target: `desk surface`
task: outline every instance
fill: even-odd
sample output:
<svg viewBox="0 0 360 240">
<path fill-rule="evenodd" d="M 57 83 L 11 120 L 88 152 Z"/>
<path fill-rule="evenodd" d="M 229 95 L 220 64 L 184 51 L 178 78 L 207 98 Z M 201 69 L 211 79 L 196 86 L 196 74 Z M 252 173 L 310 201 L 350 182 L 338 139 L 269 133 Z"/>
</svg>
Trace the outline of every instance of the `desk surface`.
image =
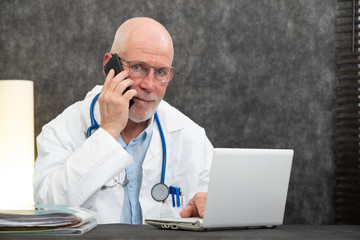
<svg viewBox="0 0 360 240">
<path fill-rule="evenodd" d="M 147 225 L 106 224 L 108 225 L 99 225 L 94 229 L 84 235 L 78 236 L 50 235 L 23 235 L 19 234 L 15 235 L 0 235 L 0 239 L 74 239 L 97 239 L 106 240 L 129 239 L 208 239 L 277 239 L 275 240 L 288 239 L 294 240 L 301 239 L 312 240 L 331 239 L 348 240 L 353 239 L 360 240 L 360 225 L 286 225 L 280 226 L 274 229 L 250 229 L 228 230 L 219 230 L 202 232 L 198 232 L 175 230 L 163 230 Z"/>
</svg>

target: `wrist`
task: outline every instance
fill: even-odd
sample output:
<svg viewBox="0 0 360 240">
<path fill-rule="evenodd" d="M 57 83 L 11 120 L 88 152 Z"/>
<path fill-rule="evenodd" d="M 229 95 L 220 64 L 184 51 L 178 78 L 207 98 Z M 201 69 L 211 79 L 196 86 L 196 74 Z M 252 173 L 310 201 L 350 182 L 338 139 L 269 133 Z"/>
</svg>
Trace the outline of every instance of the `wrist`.
<svg viewBox="0 0 360 240">
<path fill-rule="evenodd" d="M 117 140 L 120 133 L 120 131 L 116 129 L 109 127 L 101 125 L 99 126 L 103 129 L 116 140 Z"/>
</svg>

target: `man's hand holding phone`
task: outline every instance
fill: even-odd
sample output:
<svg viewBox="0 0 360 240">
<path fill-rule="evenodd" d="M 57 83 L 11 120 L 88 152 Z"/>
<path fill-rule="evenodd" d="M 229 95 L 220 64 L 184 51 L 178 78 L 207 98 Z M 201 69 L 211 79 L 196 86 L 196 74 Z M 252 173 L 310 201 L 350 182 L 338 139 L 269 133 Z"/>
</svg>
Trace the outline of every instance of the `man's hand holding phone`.
<svg viewBox="0 0 360 240">
<path fill-rule="evenodd" d="M 100 107 L 101 121 L 100 127 L 104 129 L 116 139 L 117 139 L 122 130 L 124 129 L 128 121 L 129 111 L 129 106 L 130 102 L 137 93 L 136 90 L 130 88 L 134 83 L 134 81 L 126 78 L 129 76 L 129 72 L 125 71 L 121 71 L 119 74 L 115 75 L 115 70 L 111 69 L 108 73 L 106 77 L 104 85 L 100 95 L 98 99 Z"/>
</svg>

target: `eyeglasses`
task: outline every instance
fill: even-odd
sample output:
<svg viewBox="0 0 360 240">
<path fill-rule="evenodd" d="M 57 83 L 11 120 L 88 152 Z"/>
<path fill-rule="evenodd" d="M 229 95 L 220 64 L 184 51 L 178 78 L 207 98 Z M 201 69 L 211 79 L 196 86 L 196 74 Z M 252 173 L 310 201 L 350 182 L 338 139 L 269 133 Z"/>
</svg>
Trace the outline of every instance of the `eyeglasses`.
<svg viewBox="0 0 360 240">
<path fill-rule="evenodd" d="M 145 62 L 137 60 L 132 61 L 128 61 L 124 59 L 120 58 L 120 60 L 128 64 L 130 74 L 134 77 L 143 77 L 147 75 L 150 71 L 150 67 L 155 69 L 155 77 L 158 81 L 162 83 L 166 83 L 170 82 L 177 73 L 173 68 L 168 66 L 164 66 L 158 67 L 152 66 Z"/>
</svg>

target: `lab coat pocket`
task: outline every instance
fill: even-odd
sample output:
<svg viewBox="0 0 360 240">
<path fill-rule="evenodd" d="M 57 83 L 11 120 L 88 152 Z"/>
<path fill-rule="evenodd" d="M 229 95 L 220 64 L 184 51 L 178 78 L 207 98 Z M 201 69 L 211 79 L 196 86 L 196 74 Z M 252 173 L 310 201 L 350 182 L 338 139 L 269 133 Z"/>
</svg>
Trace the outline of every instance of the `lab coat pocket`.
<svg viewBox="0 0 360 240">
<path fill-rule="evenodd" d="M 176 199 L 175 197 L 175 202 L 173 206 L 173 202 L 171 194 L 170 194 L 163 204 L 161 209 L 160 216 L 162 218 L 180 218 L 180 213 L 182 209 L 181 203 L 179 208 L 177 205 Z M 175 208 L 174 206 L 175 204 Z"/>
<path fill-rule="evenodd" d="M 103 190 L 98 191 L 98 197 L 93 210 L 97 212 L 98 214 L 98 221 L 101 223 L 112 223 L 119 222 L 121 216 L 124 196 L 124 188 L 119 185 L 115 185 L 117 186 L 107 188 Z"/>
</svg>

